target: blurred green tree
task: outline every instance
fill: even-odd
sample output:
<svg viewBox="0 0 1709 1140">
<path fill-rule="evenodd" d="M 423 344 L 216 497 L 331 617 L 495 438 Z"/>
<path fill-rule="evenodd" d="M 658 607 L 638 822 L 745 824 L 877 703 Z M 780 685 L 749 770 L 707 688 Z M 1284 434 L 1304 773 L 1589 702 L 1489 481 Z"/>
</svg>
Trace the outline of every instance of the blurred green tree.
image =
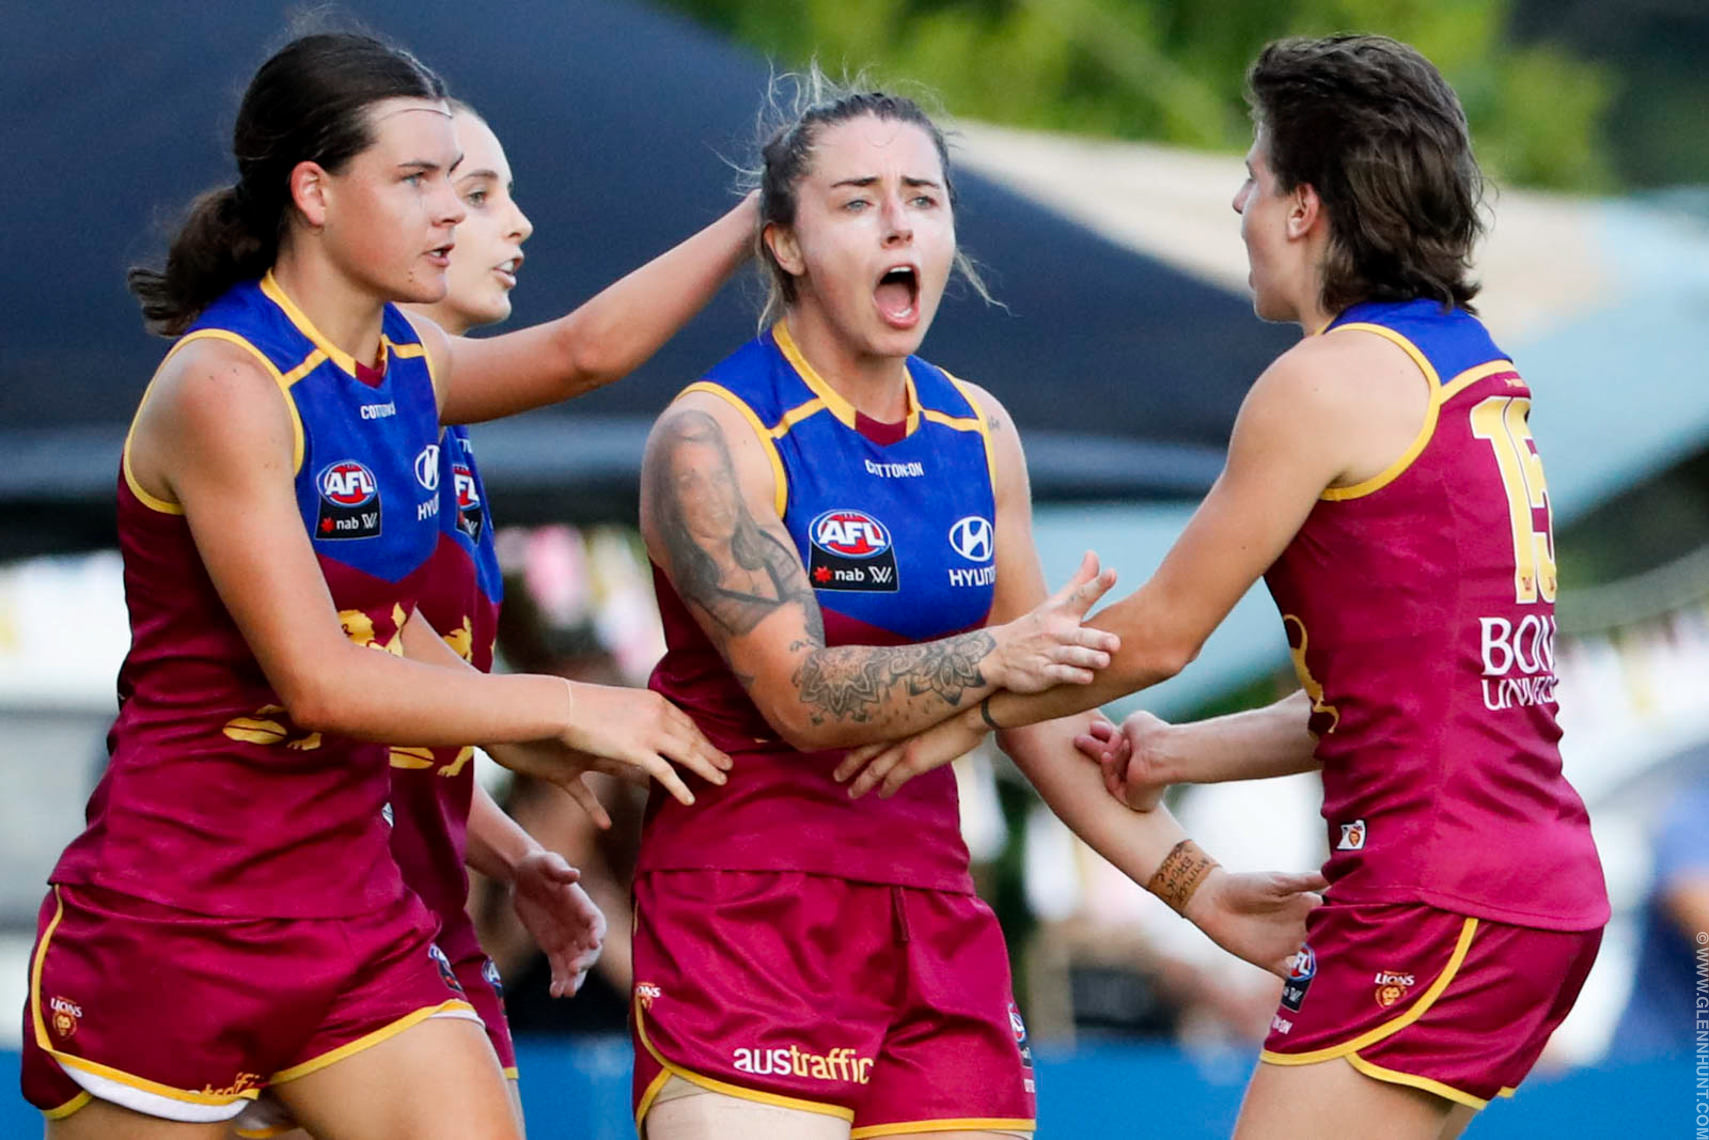
<svg viewBox="0 0 1709 1140">
<path fill-rule="evenodd" d="M 1265 41 L 1284 35 L 1373 29 L 1414 44 L 1435 62 L 1461 94 L 1482 158 L 1494 176 L 1506 183 L 1583 191 L 1609 190 L 1615 181 L 1602 144 L 1603 121 L 1614 92 L 1612 71 L 1543 40 L 1516 45 L 1506 37 L 1510 0 L 1149 0 L 722 0 L 666 0 L 671 4 L 771 55 L 785 68 L 816 58 L 828 69 L 868 70 L 883 81 L 914 81 L 934 92 L 957 115 L 1022 126 L 1167 142 L 1203 148 L 1244 149 L 1250 130 L 1242 94 L 1244 69 Z"/>
</svg>

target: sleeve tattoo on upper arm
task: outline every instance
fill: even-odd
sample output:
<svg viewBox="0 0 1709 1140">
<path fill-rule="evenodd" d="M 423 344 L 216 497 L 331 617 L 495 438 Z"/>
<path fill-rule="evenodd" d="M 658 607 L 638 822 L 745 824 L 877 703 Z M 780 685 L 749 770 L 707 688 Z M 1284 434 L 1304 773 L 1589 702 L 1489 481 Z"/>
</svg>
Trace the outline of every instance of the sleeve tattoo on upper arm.
<svg viewBox="0 0 1709 1140">
<path fill-rule="evenodd" d="M 715 419 L 702 411 L 687 409 L 671 414 L 660 426 L 657 457 L 648 474 L 646 492 L 670 561 L 673 584 L 684 601 L 702 608 L 727 634 L 745 634 L 777 609 L 794 603 L 803 609 L 809 634 L 822 646 L 824 637 L 822 617 L 795 550 L 759 523 L 748 509 L 723 432 Z"/>
<path fill-rule="evenodd" d="M 721 426 L 706 412 L 684 408 L 662 420 L 645 477 L 645 494 L 670 563 L 671 580 L 682 599 L 708 613 L 724 636 L 745 634 L 785 605 L 801 607 L 807 636 L 789 644 L 791 653 L 808 652 L 791 679 L 817 725 L 829 720 L 869 722 L 882 715 L 893 690 L 907 697 L 934 695 L 950 708 L 958 707 L 966 691 L 987 685 L 981 665 L 997 643 L 984 629 L 923 644 L 886 647 L 852 646 L 826 648 L 823 617 L 796 550 L 773 528 L 762 526 L 748 508 Z M 738 675 L 748 689 L 754 678 Z"/>
</svg>

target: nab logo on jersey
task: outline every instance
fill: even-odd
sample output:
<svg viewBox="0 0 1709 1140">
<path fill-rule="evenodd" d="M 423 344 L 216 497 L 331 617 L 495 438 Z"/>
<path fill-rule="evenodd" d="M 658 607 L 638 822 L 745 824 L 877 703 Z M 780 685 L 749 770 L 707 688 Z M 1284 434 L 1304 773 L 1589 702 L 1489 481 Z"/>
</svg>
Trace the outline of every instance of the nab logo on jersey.
<svg viewBox="0 0 1709 1140">
<path fill-rule="evenodd" d="M 321 539 L 339 539 L 372 537 L 381 534 L 381 501 L 377 480 L 369 468 L 354 459 L 334 462 L 322 469 L 317 481 L 321 503 L 314 536 Z"/>
<path fill-rule="evenodd" d="M 896 558 L 888 529 L 875 517 L 857 510 L 835 510 L 822 513 L 808 527 L 811 550 L 809 576 L 815 589 L 890 592 L 898 591 Z"/>
<path fill-rule="evenodd" d="M 484 525 L 482 502 L 472 469 L 467 463 L 453 463 L 453 486 L 456 496 L 458 529 L 472 542 L 477 544 L 481 541 Z"/>
</svg>

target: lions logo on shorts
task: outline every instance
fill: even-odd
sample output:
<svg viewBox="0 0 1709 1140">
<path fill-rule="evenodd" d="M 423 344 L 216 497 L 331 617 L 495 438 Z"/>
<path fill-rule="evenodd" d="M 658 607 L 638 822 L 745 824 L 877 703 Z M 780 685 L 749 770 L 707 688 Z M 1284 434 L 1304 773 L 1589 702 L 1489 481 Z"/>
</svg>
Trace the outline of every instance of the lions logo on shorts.
<svg viewBox="0 0 1709 1140">
<path fill-rule="evenodd" d="M 437 966 L 442 979 L 451 990 L 460 995 L 464 994 L 463 989 L 457 979 L 448 958 L 436 944 L 430 944 L 428 951 L 429 955 Z"/>
<path fill-rule="evenodd" d="M 69 1040 L 75 1033 L 82 1015 L 81 1007 L 77 1003 L 62 997 L 50 997 L 49 1005 L 52 1015 L 52 1023 L 55 1033 L 63 1040 Z"/>
<path fill-rule="evenodd" d="M 1385 1008 L 1391 1007 L 1405 997 L 1408 991 L 1416 982 L 1413 974 L 1388 971 L 1381 971 L 1375 977 L 1375 995 L 1378 1006 Z"/>
</svg>

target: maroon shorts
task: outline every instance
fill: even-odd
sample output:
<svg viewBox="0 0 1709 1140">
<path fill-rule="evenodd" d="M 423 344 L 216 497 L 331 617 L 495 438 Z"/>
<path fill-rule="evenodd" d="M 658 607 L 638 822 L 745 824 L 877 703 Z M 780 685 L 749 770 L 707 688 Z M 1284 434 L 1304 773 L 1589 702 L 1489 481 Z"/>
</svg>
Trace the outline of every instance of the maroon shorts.
<svg viewBox="0 0 1709 1140">
<path fill-rule="evenodd" d="M 1511 1095 L 1538 1059 L 1548 1039 L 1572 1007 L 1596 957 L 1603 931 L 1561 932 L 1506 925 L 1414 904 L 1329 904 L 1315 910 L 1308 921 L 1308 939 L 1286 984 L 1261 1060 L 1278 1065 L 1303 1065 L 1340 1057 L 1370 1077 L 1422 1089 L 1478 1109 L 1497 1095 Z"/>
<path fill-rule="evenodd" d="M 233 1118 L 266 1086 L 306 1075 L 439 1013 L 475 1016 L 433 939 L 438 923 L 413 894 L 373 914 L 334 919 L 231 919 L 198 915 L 93 887 L 54 887 L 43 904 L 32 961 L 21 1070 L 24 1097 L 51 1118 L 67 1116 L 95 1096 L 162 1118 L 205 1123 Z"/>
<path fill-rule="evenodd" d="M 634 1098 L 638 1125 L 671 1075 L 715 1092 L 848 1119 L 855 1138 L 916 1130 L 1034 1130 L 1035 1101 L 1030 1049 L 1014 1003 L 1004 938 L 990 909 L 974 895 L 862 883 L 796 872 L 662 871 L 640 874 L 635 885 L 633 1032 L 636 1056 Z"/>
</svg>

